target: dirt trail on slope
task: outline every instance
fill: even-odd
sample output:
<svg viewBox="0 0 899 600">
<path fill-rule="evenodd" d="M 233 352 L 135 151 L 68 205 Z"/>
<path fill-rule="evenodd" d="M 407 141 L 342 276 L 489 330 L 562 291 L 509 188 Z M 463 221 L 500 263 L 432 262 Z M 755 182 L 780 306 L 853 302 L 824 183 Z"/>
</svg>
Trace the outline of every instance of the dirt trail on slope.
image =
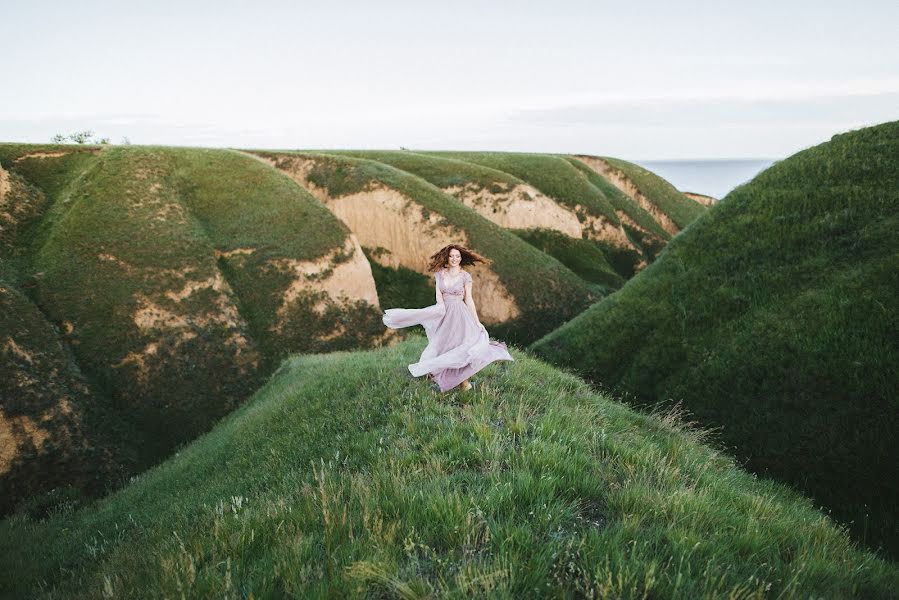
<svg viewBox="0 0 899 600">
<path fill-rule="evenodd" d="M 652 200 L 647 197 L 627 175 L 604 160 L 596 157 L 583 155 L 574 156 L 588 166 L 631 198 L 643 209 L 651 215 L 665 231 L 672 235 L 677 234 L 681 229 L 663 212 L 658 208 Z"/>
</svg>

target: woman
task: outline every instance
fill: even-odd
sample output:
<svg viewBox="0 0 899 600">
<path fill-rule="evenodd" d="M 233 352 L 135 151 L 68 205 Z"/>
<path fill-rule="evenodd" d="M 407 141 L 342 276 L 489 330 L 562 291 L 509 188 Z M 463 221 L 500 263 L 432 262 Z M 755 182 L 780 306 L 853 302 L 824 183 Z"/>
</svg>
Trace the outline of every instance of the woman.
<svg viewBox="0 0 899 600">
<path fill-rule="evenodd" d="M 490 342 L 487 330 L 480 322 L 472 294 L 472 277 L 460 267 L 487 262 L 484 257 L 457 244 L 449 244 L 430 257 L 429 271 L 434 273 L 436 285 L 436 304 L 422 309 L 387 309 L 382 320 L 387 327 L 395 329 L 418 325 L 423 325 L 429 342 L 417 363 L 409 365 L 409 371 L 416 377 L 429 374 L 443 392 L 458 386 L 463 390 L 469 390 L 473 387 L 468 378 L 492 362 L 501 360 L 514 361 L 503 342 Z"/>
</svg>

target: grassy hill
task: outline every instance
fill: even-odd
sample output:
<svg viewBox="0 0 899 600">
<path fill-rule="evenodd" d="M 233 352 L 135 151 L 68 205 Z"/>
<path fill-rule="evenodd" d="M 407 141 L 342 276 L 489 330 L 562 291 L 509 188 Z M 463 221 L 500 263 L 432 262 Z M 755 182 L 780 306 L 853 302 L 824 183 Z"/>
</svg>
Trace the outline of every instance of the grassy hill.
<svg viewBox="0 0 899 600">
<path fill-rule="evenodd" d="M 706 206 L 687 196 L 665 180 L 654 173 L 638 165 L 617 158 L 580 155 L 575 157 L 623 192 L 647 212 L 669 233 L 673 235 L 686 227 L 705 212 Z"/>
<path fill-rule="evenodd" d="M 385 290 L 386 282 L 405 281 L 409 291 L 400 297 L 405 306 L 433 295 L 432 276 L 426 273 L 427 258 L 449 242 L 461 243 L 490 258 L 491 265 L 469 268 L 475 280 L 474 293 L 480 315 L 493 336 L 515 343 L 529 343 L 583 310 L 595 297 L 585 283 L 561 263 L 524 242 L 512 233 L 495 224 L 420 177 L 378 161 L 348 156 L 302 152 L 253 152 L 292 176 L 315 195 L 348 225 L 367 249 L 369 256 L 381 266 L 372 272 L 378 277 L 379 293 Z M 393 272 L 406 268 L 404 277 Z M 419 273 L 417 279 L 408 272 Z"/>
<path fill-rule="evenodd" d="M 856 538 L 899 554 L 897 515 L 899 492 L 899 451 L 894 441 L 899 425 L 896 385 L 899 380 L 899 186 L 899 121 L 840 135 L 780 162 L 729 194 L 670 243 L 661 258 L 615 293 L 532 346 L 545 359 L 579 371 L 596 382 L 634 394 L 638 403 L 679 401 L 706 426 L 722 426 L 722 437 L 753 470 L 791 483 L 830 508 L 839 519 L 850 522 Z"/>
<path fill-rule="evenodd" d="M 321 204 L 281 174 L 255 160 L 231 151 L 142 147 L 85 147 L 0 144 L 4 183 L 0 207 L 0 275 L 6 305 L 16 312 L 2 316 L 3 366 L 13 375 L 3 380 L 16 404 L 4 402 L 2 428 L 21 430 L 13 443 L 4 438 L 0 480 L 13 491 L 4 495 L 3 508 L 67 480 L 78 487 L 96 488 L 62 457 L 91 451 L 108 432 L 122 431 L 115 444 L 103 446 L 127 473 L 152 464 L 201 432 L 249 396 L 287 353 L 365 346 L 379 342 L 383 329 L 368 263 L 347 229 Z M 331 283 L 340 278 L 362 280 L 367 273 L 370 298 L 341 298 Z M 32 473 L 26 480 L 13 475 L 19 471 Z"/>
<path fill-rule="evenodd" d="M 0 590 L 5 597 L 423 597 L 430 595 L 510 597 L 603 597 L 730 598 L 893 597 L 899 583 L 898 568 L 852 546 L 846 534 L 806 500 L 781 484 L 756 479 L 735 466 L 733 460 L 703 444 L 703 434 L 684 425 L 675 414 L 641 415 L 595 392 L 580 380 L 515 351 L 516 362 L 485 369 L 474 393 L 440 396 L 405 371 L 425 344 L 418 338 L 388 349 L 290 358 L 254 397 L 206 435 L 106 499 L 79 510 L 61 512 L 40 523 L 18 517 L 0 522 Z"/>
<path fill-rule="evenodd" d="M 648 173 L 645 179 L 654 185 L 647 187 L 646 193 L 635 193 L 635 186 L 625 187 L 625 192 L 616 187 L 618 180 L 603 171 L 602 176 L 593 166 L 599 159 L 595 157 L 522 153 L 474 152 L 433 152 L 426 154 L 456 159 L 503 171 L 524 180 L 563 206 L 576 212 L 583 225 L 583 238 L 591 240 L 601 248 L 618 274 L 626 279 L 653 260 L 672 234 L 680 229 L 662 226 L 670 224 L 670 218 L 658 205 L 681 208 L 686 203 L 700 207 L 694 217 L 702 213 L 702 207 L 679 193 L 662 179 Z M 559 254 L 563 257 L 567 254 L 562 250 Z"/>
<path fill-rule="evenodd" d="M 123 446 L 128 432 L 119 427 L 102 428 L 102 424 L 113 420 L 107 403 L 93 401 L 99 391 L 91 389 L 68 348 L 62 342 L 52 325 L 34 304 L 12 284 L 0 277 L 0 418 L 0 475 L 4 491 L 0 496 L 0 513 L 7 514 L 25 497 L 45 490 L 58 489 L 47 501 L 56 502 L 63 487 L 75 482 L 89 494 L 101 494 L 109 482 L 119 475 L 110 449 Z M 41 505 L 33 503 L 28 510 L 40 514 Z"/>
<path fill-rule="evenodd" d="M 527 242 L 560 261 L 602 293 L 619 288 L 625 278 L 633 275 L 634 267 L 640 260 L 639 254 L 626 237 L 616 234 L 616 244 L 602 244 L 588 238 L 595 233 L 584 211 L 579 211 L 548 196 L 527 182 L 509 173 L 473 162 L 459 159 L 407 151 L 341 151 L 336 154 L 365 158 L 384 163 L 422 178 L 473 209 L 487 219 L 514 232 Z M 586 254 L 576 256 L 570 249 L 574 246 L 584 250 Z M 568 172 L 567 176 L 576 176 L 575 172 Z M 617 194 L 624 195 L 613 187 Z"/>
<path fill-rule="evenodd" d="M 610 259 L 596 243 L 591 240 L 570 237 L 551 229 L 540 228 L 514 230 L 515 234 L 536 248 L 556 258 L 584 280 L 593 286 L 599 295 L 604 296 L 618 289 L 624 284 L 625 280 L 619 272 L 629 273 L 633 275 L 632 265 L 626 260 L 621 264 L 614 262 L 615 255 Z"/>
</svg>

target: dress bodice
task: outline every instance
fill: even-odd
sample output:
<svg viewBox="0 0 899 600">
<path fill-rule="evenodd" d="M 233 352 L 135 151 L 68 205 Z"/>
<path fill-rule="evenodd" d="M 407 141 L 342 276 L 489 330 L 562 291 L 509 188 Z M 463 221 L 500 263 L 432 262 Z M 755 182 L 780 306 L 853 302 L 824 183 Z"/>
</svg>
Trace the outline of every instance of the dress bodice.
<svg viewBox="0 0 899 600">
<path fill-rule="evenodd" d="M 463 271 L 448 284 L 445 280 L 447 273 L 445 268 L 435 273 L 437 284 L 441 292 L 444 299 L 450 299 L 464 300 L 464 288 L 465 284 L 471 281 L 471 277 L 469 273 Z"/>
</svg>

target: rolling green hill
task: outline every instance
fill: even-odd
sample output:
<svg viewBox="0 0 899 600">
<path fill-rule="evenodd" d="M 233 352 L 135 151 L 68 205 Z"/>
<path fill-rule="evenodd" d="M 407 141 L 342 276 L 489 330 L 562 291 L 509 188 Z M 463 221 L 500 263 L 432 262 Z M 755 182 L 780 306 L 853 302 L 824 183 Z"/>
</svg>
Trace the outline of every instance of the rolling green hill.
<svg viewBox="0 0 899 600">
<path fill-rule="evenodd" d="M 464 161 L 505 172 L 521 179 L 536 188 L 561 205 L 575 212 L 583 225 L 582 237 L 591 240 L 601 248 L 618 274 L 626 279 L 653 260 L 670 237 L 678 231 L 665 211 L 671 207 L 679 211 L 678 216 L 685 216 L 695 207 L 693 219 L 704 211 L 703 207 L 680 193 L 659 177 L 647 172 L 640 182 L 651 184 L 641 188 L 631 185 L 619 187 L 618 171 L 597 170 L 597 164 L 604 162 L 598 157 L 517 153 L 480 152 L 432 152 L 426 154 Z M 560 258 L 567 255 L 563 248 L 559 250 Z"/>
<path fill-rule="evenodd" d="M 9 310 L 0 321 L 5 394 L 18 400 L 3 403 L 0 429 L 18 432 L 1 441 L 0 482 L 11 489 L 0 505 L 4 511 L 22 499 L 66 482 L 94 491 L 99 486 L 68 457 L 112 452 L 112 463 L 130 473 L 157 462 L 179 444 L 190 440 L 248 397 L 288 352 L 352 348 L 380 343 L 383 332 L 374 284 L 367 261 L 347 229 L 324 207 L 285 176 L 257 161 L 232 151 L 141 147 L 88 147 L 0 144 L 4 183 L 0 200 L 0 281 Z M 120 430 L 111 445 L 99 441 Z M 353 292 L 348 299 L 339 294 L 346 288 Z"/>
<path fill-rule="evenodd" d="M 522 179 L 500 170 L 459 159 L 407 151 L 341 151 L 335 153 L 375 160 L 421 177 L 471 208 L 487 219 L 513 232 L 545 253 L 555 258 L 583 278 L 601 294 L 620 287 L 625 277 L 631 277 L 640 255 L 622 232 L 615 232 L 613 238 L 614 244 L 600 243 L 588 237 L 596 234 L 583 211 L 579 212 L 546 195 Z M 584 250 L 584 254 L 575 255 L 570 249 L 574 246 Z M 577 175 L 569 171 L 568 176 Z"/>
<path fill-rule="evenodd" d="M 810 148 L 778 163 L 732 192 L 671 242 L 660 259 L 612 295 L 535 344 L 532 349 L 551 362 L 579 371 L 595 382 L 631 393 L 642 403 L 679 401 L 706 426 L 722 426 L 722 437 L 754 471 L 794 484 L 831 509 L 837 518 L 850 523 L 856 538 L 899 554 L 899 472 L 897 383 L 899 379 L 899 174 L 899 121 L 835 136 L 830 142 Z"/>
<path fill-rule="evenodd" d="M 492 366 L 481 373 L 478 390 L 464 394 L 436 395 L 423 380 L 411 379 L 406 370 L 425 345 L 417 338 L 389 349 L 289 358 L 257 394 L 206 435 L 111 496 L 81 510 L 63 511 L 40 523 L 18 517 L 0 522 L 0 592 L 6 597 L 65 598 L 98 597 L 529 597 L 728 598 L 893 597 L 899 583 L 898 568 L 852 546 L 847 535 L 807 500 L 781 484 L 757 479 L 736 467 L 733 460 L 702 443 L 704 434 L 683 424 L 675 413 L 643 416 L 593 391 L 583 381 L 515 351 L 516 362 Z"/>
<path fill-rule="evenodd" d="M 341 218 L 358 237 L 372 259 L 380 265 L 373 273 L 381 278 L 379 292 L 384 290 L 385 281 L 404 279 L 408 287 L 404 302 L 428 298 L 427 289 L 433 297 L 433 280 L 426 270 L 428 257 L 446 244 L 459 242 L 491 259 L 491 265 L 469 268 L 475 280 L 474 295 L 480 315 L 493 336 L 514 343 L 528 343 L 582 311 L 595 297 L 585 283 L 561 263 L 528 244 L 420 177 L 378 161 L 348 156 L 302 152 L 253 152 L 293 177 Z M 401 268 L 420 274 L 418 278 L 387 275 Z"/>
<path fill-rule="evenodd" d="M 624 160 L 608 157 L 597 157 L 585 155 L 575 157 L 623 192 L 654 218 L 656 222 L 671 235 L 675 234 L 686 227 L 705 212 L 706 206 L 680 192 L 668 182 L 649 170 Z"/>
</svg>

